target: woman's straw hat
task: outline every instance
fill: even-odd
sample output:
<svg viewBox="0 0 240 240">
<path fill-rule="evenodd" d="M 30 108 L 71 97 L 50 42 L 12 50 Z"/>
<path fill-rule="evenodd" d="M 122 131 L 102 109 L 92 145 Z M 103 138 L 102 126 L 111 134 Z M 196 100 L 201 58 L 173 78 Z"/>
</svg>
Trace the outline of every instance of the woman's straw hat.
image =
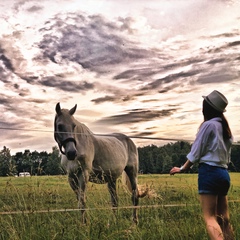
<svg viewBox="0 0 240 240">
<path fill-rule="evenodd" d="M 215 109 L 220 112 L 224 112 L 226 111 L 225 109 L 228 104 L 228 101 L 224 95 L 216 90 L 215 90 L 212 92 L 207 96 L 203 96 L 203 97 L 209 105 L 213 107 Z"/>
</svg>

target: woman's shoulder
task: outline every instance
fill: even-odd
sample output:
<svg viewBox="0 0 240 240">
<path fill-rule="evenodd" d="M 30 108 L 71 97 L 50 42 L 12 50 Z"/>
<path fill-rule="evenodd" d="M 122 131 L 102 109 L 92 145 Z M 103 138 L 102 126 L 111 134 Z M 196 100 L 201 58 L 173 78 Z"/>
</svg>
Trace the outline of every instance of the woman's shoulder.
<svg viewBox="0 0 240 240">
<path fill-rule="evenodd" d="M 217 128 L 221 125 L 221 118 L 214 118 L 203 122 L 200 129 L 203 131 L 209 130 L 207 131 L 209 131 L 213 130 Z"/>
<path fill-rule="evenodd" d="M 215 117 L 217 118 L 213 118 L 202 123 L 204 124 L 201 125 L 207 126 L 212 125 L 221 124 L 222 120 L 220 117 Z"/>
</svg>

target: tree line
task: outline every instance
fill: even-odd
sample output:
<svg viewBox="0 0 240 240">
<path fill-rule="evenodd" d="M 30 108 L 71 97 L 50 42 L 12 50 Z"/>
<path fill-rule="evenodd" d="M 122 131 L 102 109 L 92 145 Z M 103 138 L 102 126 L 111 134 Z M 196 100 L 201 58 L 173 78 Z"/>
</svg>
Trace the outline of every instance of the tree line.
<svg viewBox="0 0 240 240">
<path fill-rule="evenodd" d="M 178 166 L 179 167 L 183 165 L 187 159 L 186 156 L 190 151 L 192 145 L 187 142 L 179 141 L 174 143 L 170 143 L 160 147 L 153 145 L 142 147 L 138 147 L 139 157 L 139 169 L 140 173 L 146 174 L 150 173 L 152 174 L 165 173 L 169 173 L 170 169 L 174 166 Z M 230 163 L 228 169 L 232 172 L 240 172 L 240 145 L 233 145 L 231 151 L 231 158 Z M 198 172 L 198 167 L 196 163 L 190 171 L 194 173 Z"/>
<path fill-rule="evenodd" d="M 0 153 L 0 176 L 10 176 L 19 175 L 20 172 L 28 172 L 32 175 L 56 175 L 65 174 L 65 173 L 60 164 L 61 158 L 59 149 L 56 146 L 52 148 L 52 152 L 49 153 L 45 151 L 40 152 L 27 150 L 23 152 L 18 152 L 14 155 L 11 155 L 10 149 L 4 146 Z M 163 146 L 150 145 L 142 147 L 138 147 L 139 159 L 139 172 L 143 174 L 160 174 L 169 173 L 170 169 L 174 166 L 179 166 L 183 165 L 186 160 L 186 156 L 190 151 L 191 146 L 188 142 L 181 141 L 173 143 L 170 143 Z M 234 172 L 240 172 L 240 145 L 233 145 L 231 153 L 231 161 L 229 165 L 229 171 Z M 194 173 L 198 171 L 197 164 L 189 171 Z"/>
<path fill-rule="evenodd" d="M 57 147 L 53 147 L 51 153 L 44 151 L 41 152 L 26 150 L 23 152 L 18 152 L 14 155 L 11 156 L 10 149 L 4 146 L 0 153 L 0 176 L 18 176 L 20 172 L 28 172 L 32 175 L 56 175 L 65 174 L 60 164 L 61 159 L 59 151 Z"/>
</svg>

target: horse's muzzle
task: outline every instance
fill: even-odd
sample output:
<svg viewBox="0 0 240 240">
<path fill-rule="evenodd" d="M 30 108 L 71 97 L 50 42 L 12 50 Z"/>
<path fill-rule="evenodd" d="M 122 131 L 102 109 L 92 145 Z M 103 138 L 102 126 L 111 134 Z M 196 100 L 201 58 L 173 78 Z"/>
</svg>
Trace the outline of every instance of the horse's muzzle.
<svg viewBox="0 0 240 240">
<path fill-rule="evenodd" d="M 70 160 L 74 160 L 75 159 L 77 155 L 76 150 L 70 150 L 72 151 L 68 151 L 67 150 L 66 155 L 69 161 Z"/>
<path fill-rule="evenodd" d="M 69 159 L 67 160 L 73 160 L 75 159 L 77 155 L 76 146 L 76 142 L 74 138 L 68 138 L 66 139 L 60 143 L 59 142 L 59 147 L 62 154 L 67 155 L 65 156 Z M 74 147 L 69 147 L 68 145 L 68 147 L 66 146 L 70 143 L 73 143 L 74 145 Z M 64 146 L 64 151 L 63 149 Z"/>
</svg>

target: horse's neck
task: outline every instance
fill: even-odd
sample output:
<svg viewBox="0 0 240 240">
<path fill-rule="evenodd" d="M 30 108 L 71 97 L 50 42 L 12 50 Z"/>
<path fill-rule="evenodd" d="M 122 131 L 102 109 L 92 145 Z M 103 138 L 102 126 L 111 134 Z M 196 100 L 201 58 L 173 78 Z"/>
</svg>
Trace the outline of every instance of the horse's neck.
<svg viewBox="0 0 240 240">
<path fill-rule="evenodd" d="M 84 124 L 76 120 L 75 119 L 76 123 L 76 126 L 78 126 L 78 132 L 80 132 L 84 134 L 91 135 L 93 135 L 93 132 Z"/>
</svg>

